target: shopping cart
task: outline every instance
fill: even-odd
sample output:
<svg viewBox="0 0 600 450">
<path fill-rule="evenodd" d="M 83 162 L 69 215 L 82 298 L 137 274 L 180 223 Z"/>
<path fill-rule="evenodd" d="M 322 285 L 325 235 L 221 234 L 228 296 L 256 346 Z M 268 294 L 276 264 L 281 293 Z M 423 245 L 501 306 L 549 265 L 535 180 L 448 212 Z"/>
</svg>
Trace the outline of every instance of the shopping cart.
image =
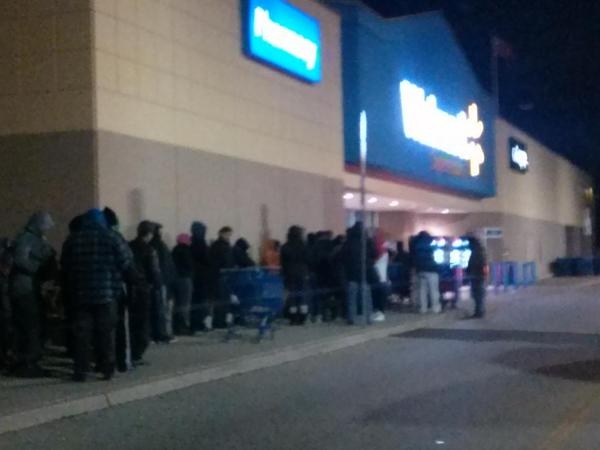
<svg viewBox="0 0 600 450">
<path fill-rule="evenodd" d="M 231 269 L 221 271 L 221 281 L 228 292 L 231 300 L 230 310 L 233 317 L 229 322 L 225 340 L 229 341 L 233 338 L 240 337 L 239 328 L 244 326 L 258 329 L 257 341 L 259 341 L 268 336 L 273 340 L 275 331 L 273 323 L 275 318 L 282 313 L 284 305 L 284 290 L 282 278 L 277 270 L 258 268 L 249 268 L 245 269 Z"/>
</svg>

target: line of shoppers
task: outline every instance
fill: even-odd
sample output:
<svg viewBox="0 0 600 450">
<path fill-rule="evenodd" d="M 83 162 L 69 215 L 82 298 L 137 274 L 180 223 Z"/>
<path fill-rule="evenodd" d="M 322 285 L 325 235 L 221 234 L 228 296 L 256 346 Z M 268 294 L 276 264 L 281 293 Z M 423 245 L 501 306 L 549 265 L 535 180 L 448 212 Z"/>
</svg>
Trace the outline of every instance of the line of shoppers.
<svg viewBox="0 0 600 450">
<path fill-rule="evenodd" d="M 13 372 L 30 377 L 44 374 L 38 363 L 42 355 L 44 336 L 42 289 L 43 283 L 60 280 L 66 321 L 66 347 L 74 362 L 74 380 L 85 381 L 92 367 L 109 381 L 116 370 L 123 371 L 146 364 L 144 356 L 151 340 L 160 343 L 171 343 L 176 336 L 233 324 L 231 292 L 221 280 L 222 270 L 253 267 L 257 264 L 249 255 L 250 244 L 242 237 L 231 246 L 233 231 L 229 226 L 220 229 L 216 240 L 209 245 L 206 238 L 207 227 L 199 221 L 192 224 L 190 234 L 177 235 L 177 244 L 171 251 L 163 240 L 162 225 L 149 221 L 139 222 L 136 238 L 128 243 L 120 233 L 118 216 L 109 208 L 91 210 L 69 222 L 69 235 L 62 247 L 59 272 L 56 254 L 44 235 L 55 225 L 48 213 L 35 213 L 11 246 L 0 241 L 0 362 L 9 362 Z M 291 226 L 280 252 L 278 241 L 268 240 L 263 244 L 261 260 L 267 266 L 280 266 L 286 292 L 286 316 L 292 325 L 301 325 L 308 321 L 330 321 L 342 316 L 351 324 L 384 320 L 386 305 L 391 293 L 387 272 L 390 252 L 380 232 L 368 238 L 361 222 L 357 222 L 344 236 L 334 237 L 332 232 L 323 231 L 306 236 L 301 226 Z M 399 251 L 397 258 L 415 271 L 414 290 L 418 295 L 421 312 L 440 312 L 439 277 L 431 246 L 432 237 L 424 231 L 411 241 L 409 255 Z M 472 254 L 467 273 L 471 277 L 476 317 L 484 316 L 484 285 L 486 262 L 484 248 L 476 238 L 470 238 Z M 366 260 L 361 261 L 364 236 L 366 248 Z M 364 268 L 367 282 L 361 289 Z"/>
</svg>

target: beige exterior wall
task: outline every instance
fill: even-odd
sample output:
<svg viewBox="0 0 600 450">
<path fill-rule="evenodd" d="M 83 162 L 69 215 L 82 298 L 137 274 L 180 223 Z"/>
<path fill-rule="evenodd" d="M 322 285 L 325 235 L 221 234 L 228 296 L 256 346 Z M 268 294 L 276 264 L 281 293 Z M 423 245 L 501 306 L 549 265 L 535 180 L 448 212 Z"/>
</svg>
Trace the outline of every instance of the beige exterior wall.
<svg viewBox="0 0 600 450">
<path fill-rule="evenodd" d="M 239 0 L 93 0 L 93 21 L 95 29 L 95 68 L 98 129 L 222 155 L 335 178 L 342 178 L 343 164 L 340 54 L 340 29 L 338 16 L 312 0 L 296 0 L 291 2 L 320 20 L 323 44 L 323 81 L 315 85 L 306 84 L 246 58 L 242 53 L 242 45 Z"/>
<path fill-rule="evenodd" d="M 591 178 L 562 157 L 553 152 L 519 129 L 502 119 L 497 119 L 496 124 L 496 156 L 497 178 L 497 197 L 483 202 L 483 210 L 516 215 L 527 218 L 546 221 L 559 224 L 579 227 L 583 227 L 584 190 L 592 185 Z M 508 140 L 511 136 L 527 144 L 530 164 L 529 171 L 524 175 L 510 169 L 508 161 Z"/>
<path fill-rule="evenodd" d="M 90 23 L 90 0 L 1 0 L 0 5 L 0 135 L 6 135 L 92 129 L 92 102 L 91 36 Z"/>
<path fill-rule="evenodd" d="M 0 6 L 0 208 L 2 215 L 0 222 L 0 236 L 14 236 L 24 225 L 30 215 L 37 210 L 50 210 L 58 225 L 49 235 L 51 242 L 58 247 L 64 238 L 69 220 L 76 214 L 92 206 L 95 200 L 94 139 L 91 130 L 93 126 L 92 86 L 91 17 L 90 0 L 1 0 Z"/>
<path fill-rule="evenodd" d="M 136 223 L 143 219 L 161 221 L 170 237 L 187 230 L 192 220 L 206 221 L 212 238 L 220 226 L 229 225 L 256 245 L 267 228 L 275 238 L 283 238 L 288 225 L 299 224 L 309 229 L 343 229 L 343 157 L 340 42 L 339 17 L 313 0 L 296 0 L 291 2 L 320 21 L 323 45 L 323 81 L 312 86 L 247 58 L 242 52 L 240 0 L 93 0 L 94 58 L 99 204 L 112 206 L 121 215 L 127 237 L 133 236 Z"/>
</svg>

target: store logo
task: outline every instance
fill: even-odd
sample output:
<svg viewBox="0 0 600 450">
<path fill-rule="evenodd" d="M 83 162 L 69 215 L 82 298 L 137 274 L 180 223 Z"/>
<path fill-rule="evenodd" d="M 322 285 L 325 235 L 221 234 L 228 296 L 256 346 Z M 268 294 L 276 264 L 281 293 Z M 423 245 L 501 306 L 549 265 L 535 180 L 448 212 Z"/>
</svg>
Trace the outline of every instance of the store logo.
<svg viewBox="0 0 600 450">
<path fill-rule="evenodd" d="M 247 49 L 251 56 L 258 58 L 311 82 L 318 82 L 321 78 L 321 69 L 320 30 L 319 23 L 310 16 L 281 0 L 247 0 L 249 5 L 248 16 Z"/>
<path fill-rule="evenodd" d="M 510 167 L 514 170 L 524 173 L 528 171 L 529 167 L 529 161 L 528 157 L 527 146 L 523 143 L 513 138 L 509 138 L 509 149 Z"/>
<path fill-rule="evenodd" d="M 470 175 L 474 177 L 480 176 L 480 169 L 485 160 L 485 155 L 480 140 L 484 131 L 484 124 L 479 118 L 478 106 L 474 102 L 468 106 L 467 111 L 461 111 L 454 115 L 438 108 L 437 99 L 434 95 L 425 95 L 424 89 L 404 79 L 400 84 L 400 96 L 404 134 L 407 138 L 415 141 L 423 145 L 440 151 L 463 160 L 469 161 Z"/>
</svg>

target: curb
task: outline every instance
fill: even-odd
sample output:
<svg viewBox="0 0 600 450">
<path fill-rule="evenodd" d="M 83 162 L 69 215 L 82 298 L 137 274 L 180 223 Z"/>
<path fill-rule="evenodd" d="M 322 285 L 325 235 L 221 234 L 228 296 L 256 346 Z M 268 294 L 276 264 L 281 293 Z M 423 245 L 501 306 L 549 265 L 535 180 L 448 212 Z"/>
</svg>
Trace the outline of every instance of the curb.
<svg viewBox="0 0 600 450">
<path fill-rule="evenodd" d="M 63 419 L 165 394 L 197 385 L 280 365 L 362 344 L 371 341 L 385 338 L 391 335 L 410 331 L 427 326 L 441 324 L 452 319 L 446 316 L 420 318 L 409 323 L 389 327 L 366 330 L 364 332 L 326 339 L 322 341 L 286 347 L 266 353 L 233 359 L 211 366 L 194 369 L 158 380 L 149 381 L 138 385 L 119 389 L 103 394 L 97 394 L 77 399 L 7 415 L 0 418 L 0 434 L 17 431 Z"/>
</svg>

